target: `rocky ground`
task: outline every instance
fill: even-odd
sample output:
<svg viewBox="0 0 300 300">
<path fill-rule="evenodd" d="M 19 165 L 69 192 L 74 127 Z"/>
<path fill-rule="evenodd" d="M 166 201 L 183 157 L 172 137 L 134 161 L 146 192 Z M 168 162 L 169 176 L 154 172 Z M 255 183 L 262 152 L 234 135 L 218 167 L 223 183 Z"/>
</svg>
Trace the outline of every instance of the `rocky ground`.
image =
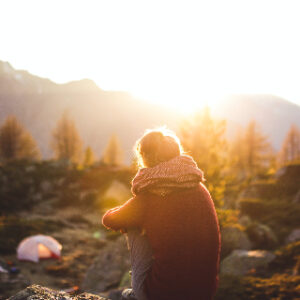
<svg viewBox="0 0 300 300">
<path fill-rule="evenodd" d="M 125 240 L 121 235 L 107 231 L 101 224 L 101 215 L 106 208 L 120 203 L 128 198 L 130 177 L 132 173 L 122 170 L 95 169 L 86 171 L 76 170 L 67 171 L 65 167 L 41 164 L 41 165 L 24 165 L 4 170 L 0 168 L 0 208 L 7 213 L 0 215 L 0 265 L 9 270 L 16 270 L 9 273 L 0 272 L 0 300 L 15 295 L 14 299 L 99 299 L 103 297 L 107 299 L 119 300 L 122 288 L 131 285 L 128 273 L 130 266 Z M 218 209 L 222 240 L 222 251 L 220 269 L 220 285 L 215 299 L 227 300 L 254 299 L 296 299 L 300 298 L 300 174 L 300 166 L 296 168 L 288 168 L 267 181 L 252 184 L 242 191 L 231 208 Z M 38 263 L 22 262 L 16 259 L 15 250 L 18 243 L 26 236 L 37 233 L 48 234 L 57 239 L 63 246 L 61 260 L 43 260 Z M 16 293 L 32 284 L 37 284 L 45 287 L 30 287 L 20 294 Z M 63 294 L 63 290 L 71 292 L 72 296 Z M 93 293 L 93 296 L 81 293 L 85 292 Z M 9 187 L 10 179 L 14 179 Z"/>
<path fill-rule="evenodd" d="M 106 178 L 101 180 L 102 169 L 89 171 L 88 178 L 85 178 L 87 172 L 77 171 L 66 171 L 66 166 L 48 165 L 33 165 L 23 164 L 18 166 L 11 166 L 9 170 L 0 170 L 0 208 L 7 212 L 0 217 L 0 265 L 6 270 L 18 270 L 14 272 L 5 273 L 0 271 L 0 300 L 13 295 L 30 284 L 36 284 L 58 290 L 73 290 L 79 293 L 83 291 L 82 286 L 85 277 L 94 260 L 103 253 L 111 252 L 109 247 L 120 235 L 108 231 L 102 226 L 101 221 L 103 212 L 106 208 L 98 203 L 100 197 L 102 203 L 113 203 L 106 206 L 117 204 L 116 198 L 123 203 L 130 195 L 129 184 L 125 185 L 120 179 L 120 174 L 119 170 L 105 171 Z M 16 247 L 23 238 L 35 234 L 43 234 L 50 235 L 63 245 L 61 259 L 46 259 L 36 263 L 16 260 Z M 114 283 L 106 280 L 107 285 L 101 291 L 118 287 L 124 273 L 130 269 L 128 261 L 118 276 L 112 275 Z M 123 252 L 128 256 L 125 241 L 122 237 Z M 15 178 L 10 187 L 6 184 L 11 178 Z M 100 181 L 93 180 L 100 174 Z M 102 262 L 109 267 L 109 262 Z M 129 176 L 126 172 L 122 176 Z M 87 283 L 85 290 L 89 289 Z M 120 267 L 116 265 L 114 270 Z M 98 174 L 90 174 L 94 172 Z"/>
<path fill-rule="evenodd" d="M 99 255 L 100 251 L 107 243 L 105 233 L 100 224 L 101 216 L 100 212 L 82 216 L 78 210 L 69 208 L 61 210 L 55 214 L 51 212 L 40 211 L 40 214 L 35 210 L 27 220 L 41 220 L 55 222 L 55 220 L 64 220 L 63 226 L 59 229 L 50 235 L 59 241 L 63 245 L 61 259 L 50 259 L 42 260 L 38 263 L 22 261 L 18 261 L 15 254 L 1 255 L 1 261 L 8 262 L 12 262 L 14 266 L 20 270 L 23 278 L 19 284 L 24 281 L 24 285 L 30 283 L 34 283 L 53 288 L 66 289 L 76 286 L 80 286 L 87 270 L 95 258 Z M 5 287 L 0 287 L 0 291 L 4 293 L 4 296 L 11 295 L 19 289 L 19 286 L 13 283 L 7 292 L 2 291 Z M 7 276 L 7 274 L 0 274 L 0 276 Z M 15 275 L 11 274 L 12 280 Z"/>
<path fill-rule="evenodd" d="M 48 288 L 37 285 L 32 285 L 23 290 L 19 292 L 15 295 L 9 298 L 9 300 L 31 300 L 35 299 L 44 300 L 52 300 L 50 299 L 57 300 L 107 300 L 107 299 L 99 296 L 87 293 L 83 293 L 76 296 L 71 296 L 70 294 L 63 292 L 56 291 Z"/>
</svg>

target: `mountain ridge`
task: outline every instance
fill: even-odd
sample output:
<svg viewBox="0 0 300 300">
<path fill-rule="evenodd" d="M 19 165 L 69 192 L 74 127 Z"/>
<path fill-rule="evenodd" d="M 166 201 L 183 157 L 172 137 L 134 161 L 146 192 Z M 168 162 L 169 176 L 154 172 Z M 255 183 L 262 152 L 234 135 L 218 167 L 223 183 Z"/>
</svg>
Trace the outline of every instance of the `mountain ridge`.
<svg viewBox="0 0 300 300">
<path fill-rule="evenodd" d="M 124 150 L 124 154 L 127 164 L 132 158 L 132 147 L 136 139 L 142 135 L 145 129 L 166 125 L 176 131 L 183 116 L 180 112 L 135 98 L 129 92 L 119 91 L 105 91 L 98 87 L 95 82 L 89 79 L 78 80 L 60 84 L 45 78 L 41 78 L 23 70 L 16 70 L 7 62 L 0 61 L 0 126 L 8 115 L 15 115 L 32 134 L 36 140 L 44 158 L 50 158 L 52 154 L 50 147 L 51 133 L 64 110 L 68 110 L 75 121 L 85 146 L 91 146 L 99 157 L 111 135 L 116 133 L 119 137 Z M 212 112 L 216 117 L 226 119 L 228 123 L 228 136 L 232 137 L 239 126 L 244 128 L 251 119 L 255 119 L 261 126 L 263 132 L 268 135 L 274 148 L 278 150 L 289 127 L 293 123 L 300 127 L 300 106 L 277 96 L 265 94 L 237 94 L 226 97 L 218 106 L 218 110 Z"/>
<path fill-rule="evenodd" d="M 132 146 L 137 138 L 141 136 L 146 128 L 157 126 L 166 125 L 174 129 L 177 120 L 180 114 L 174 112 L 169 115 L 169 110 L 153 104 L 137 100 L 127 92 L 119 91 L 105 91 L 99 88 L 92 80 L 86 79 L 61 84 L 57 84 L 46 78 L 40 78 L 25 71 L 15 71 L 9 64 L 0 61 L 0 125 L 8 115 L 15 115 L 20 121 L 32 134 L 36 140 L 44 158 L 50 158 L 52 154 L 50 146 L 51 133 L 62 114 L 65 110 L 69 111 L 76 124 L 85 145 L 91 146 L 97 155 L 101 154 L 111 135 L 115 133 L 119 136 L 124 152 L 125 159 L 128 163 L 132 156 Z M 154 112 L 149 115 L 149 111 Z"/>
<path fill-rule="evenodd" d="M 286 134 L 292 124 L 297 125 L 300 129 L 300 106 L 281 97 L 269 94 L 234 94 L 226 97 L 219 107 L 219 111 L 215 113 L 216 116 L 225 118 L 231 121 L 239 124 L 244 128 L 251 120 L 255 120 L 260 126 L 264 134 L 270 137 L 270 140 L 275 150 L 279 150 Z"/>
</svg>

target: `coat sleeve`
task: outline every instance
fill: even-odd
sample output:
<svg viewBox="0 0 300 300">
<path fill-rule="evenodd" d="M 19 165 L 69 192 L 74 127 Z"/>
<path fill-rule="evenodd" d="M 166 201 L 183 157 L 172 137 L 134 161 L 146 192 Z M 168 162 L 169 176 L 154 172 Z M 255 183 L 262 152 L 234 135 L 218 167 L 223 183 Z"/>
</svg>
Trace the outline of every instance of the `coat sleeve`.
<svg viewBox="0 0 300 300">
<path fill-rule="evenodd" d="M 105 227 L 109 229 L 126 231 L 126 229 L 131 228 L 138 227 L 142 227 L 142 222 L 144 215 L 144 208 L 143 201 L 137 196 L 128 200 L 124 205 L 108 210 L 104 215 L 102 219 L 102 223 Z"/>
</svg>

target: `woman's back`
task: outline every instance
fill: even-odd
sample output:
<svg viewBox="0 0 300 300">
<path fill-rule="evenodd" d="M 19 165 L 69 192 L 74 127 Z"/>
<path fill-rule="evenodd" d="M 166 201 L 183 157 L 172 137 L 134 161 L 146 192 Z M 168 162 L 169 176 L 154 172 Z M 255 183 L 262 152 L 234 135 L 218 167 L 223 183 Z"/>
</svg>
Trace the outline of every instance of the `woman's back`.
<svg viewBox="0 0 300 300">
<path fill-rule="evenodd" d="M 144 214 L 143 225 L 152 248 L 154 259 L 151 270 L 148 275 L 146 281 L 146 291 L 149 298 L 158 300 L 163 299 L 203 299 L 210 299 L 216 290 L 220 248 L 219 228 L 213 202 L 206 188 L 201 184 L 196 188 L 181 190 L 177 190 L 163 197 L 148 193 L 143 193 L 140 197 L 139 201 L 143 202 Z"/>
</svg>

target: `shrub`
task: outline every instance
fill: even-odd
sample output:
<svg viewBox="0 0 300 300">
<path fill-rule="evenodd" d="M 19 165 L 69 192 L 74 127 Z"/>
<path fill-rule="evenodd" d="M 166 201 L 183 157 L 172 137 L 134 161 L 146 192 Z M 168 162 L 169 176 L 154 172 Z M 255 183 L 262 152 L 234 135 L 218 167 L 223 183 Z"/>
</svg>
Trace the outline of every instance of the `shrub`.
<svg viewBox="0 0 300 300">
<path fill-rule="evenodd" d="M 224 209 L 218 209 L 218 208 L 216 209 L 220 227 L 222 229 L 223 227 L 236 226 L 238 225 L 238 218 L 239 212 L 238 210 Z"/>
<path fill-rule="evenodd" d="M 241 214 L 250 216 L 254 220 L 267 225 L 271 227 L 281 242 L 284 238 L 293 228 L 299 227 L 300 206 L 283 200 L 276 200 L 252 199 L 240 199 L 240 206 Z"/>
<path fill-rule="evenodd" d="M 300 241 L 297 241 L 282 247 L 276 251 L 275 252 L 276 257 L 272 263 L 270 265 L 270 270 L 279 272 L 283 270 L 291 268 L 295 268 L 300 261 Z"/>
<path fill-rule="evenodd" d="M 219 288 L 215 298 L 217 300 L 238 300 L 259 299 L 263 300 L 276 299 L 295 299 L 300 297 L 300 291 L 299 287 L 300 283 L 300 276 L 292 276 L 288 274 L 274 274 L 271 278 L 248 277 L 222 276 L 221 275 L 220 280 Z"/>
<path fill-rule="evenodd" d="M 245 198 L 258 198 L 269 199 L 276 198 L 278 197 L 279 187 L 277 183 L 273 180 L 257 180 L 246 187 L 246 188 L 242 193 Z"/>
<path fill-rule="evenodd" d="M 245 289 L 245 295 L 249 296 L 242 299 L 294 299 L 300 297 L 300 291 L 298 287 L 300 284 L 300 276 L 292 276 L 288 274 L 275 274 L 269 278 L 263 278 L 249 277 L 243 278 L 242 283 Z"/>
</svg>

